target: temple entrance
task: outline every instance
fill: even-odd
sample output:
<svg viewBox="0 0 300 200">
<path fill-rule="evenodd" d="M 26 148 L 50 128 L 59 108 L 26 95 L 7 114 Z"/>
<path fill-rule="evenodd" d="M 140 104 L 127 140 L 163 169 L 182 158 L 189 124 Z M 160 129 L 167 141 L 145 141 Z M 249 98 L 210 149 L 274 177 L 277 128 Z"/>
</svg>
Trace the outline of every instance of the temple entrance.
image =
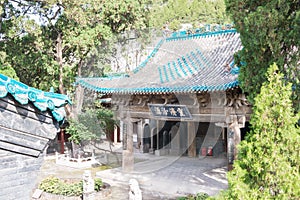
<svg viewBox="0 0 300 200">
<path fill-rule="evenodd" d="M 223 128 L 218 126 L 214 123 L 202 122 L 191 122 L 169 121 L 161 121 L 152 120 L 156 122 L 145 125 L 143 131 L 144 131 L 143 136 L 144 135 L 143 141 L 144 153 L 153 153 L 157 155 L 189 155 L 189 152 L 196 156 L 217 156 L 226 155 L 226 130 Z M 188 127 L 188 123 L 194 126 L 192 129 Z M 189 137 L 194 136 L 193 139 Z M 162 125 L 159 127 L 157 126 Z"/>
</svg>

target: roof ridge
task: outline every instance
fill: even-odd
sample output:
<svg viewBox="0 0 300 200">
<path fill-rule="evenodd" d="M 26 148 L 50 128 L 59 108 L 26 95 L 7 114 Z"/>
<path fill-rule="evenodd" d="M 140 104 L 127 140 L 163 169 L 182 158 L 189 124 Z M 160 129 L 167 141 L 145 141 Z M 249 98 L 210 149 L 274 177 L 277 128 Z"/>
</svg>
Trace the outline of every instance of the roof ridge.
<svg viewBox="0 0 300 200">
<path fill-rule="evenodd" d="M 164 43 L 165 39 L 161 39 L 154 48 L 153 50 L 142 63 L 138 64 L 140 65 L 138 66 L 133 70 L 131 71 L 134 73 L 138 73 L 136 72 L 140 71 L 140 69 L 144 68 L 148 62 L 149 62 L 151 58 L 155 56 L 155 55 L 158 51 L 163 43 Z"/>
<path fill-rule="evenodd" d="M 174 36 L 169 37 L 165 39 L 167 43 L 168 42 L 179 40 L 194 39 L 202 37 L 207 37 L 216 36 L 224 34 L 237 33 L 236 29 L 230 29 L 228 30 L 224 30 L 208 32 L 192 34 L 188 34 L 188 32 L 186 35 Z"/>
</svg>

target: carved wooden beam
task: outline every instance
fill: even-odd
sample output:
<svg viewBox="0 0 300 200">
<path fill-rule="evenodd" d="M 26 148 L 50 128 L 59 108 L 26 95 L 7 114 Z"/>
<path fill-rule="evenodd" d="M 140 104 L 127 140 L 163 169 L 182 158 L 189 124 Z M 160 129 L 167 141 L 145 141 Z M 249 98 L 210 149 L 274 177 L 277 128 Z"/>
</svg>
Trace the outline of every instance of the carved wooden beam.
<svg viewBox="0 0 300 200">
<path fill-rule="evenodd" d="M 229 107 L 234 107 L 235 109 L 239 109 L 244 106 L 250 106 L 250 104 L 247 99 L 245 94 L 243 93 L 241 93 L 237 90 L 230 90 L 226 92 L 226 99 L 224 101 L 223 105 Z"/>
<path fill-rule="evenodd" d="M 201 93 L 197 95 L 197 98 L 198 102 L 201 107 L 205 107 L 209 104 L 210 100 L 210 95 L 207 93 Z"/>
</svg>

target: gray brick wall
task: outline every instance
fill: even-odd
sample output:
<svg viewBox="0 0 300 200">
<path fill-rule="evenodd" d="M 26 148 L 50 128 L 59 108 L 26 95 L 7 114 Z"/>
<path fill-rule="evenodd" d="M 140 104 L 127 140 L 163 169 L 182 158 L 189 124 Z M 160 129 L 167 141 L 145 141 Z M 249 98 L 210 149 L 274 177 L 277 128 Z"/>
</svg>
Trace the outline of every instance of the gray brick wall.
<svg viewBox="0 0 300 200">
<path fill-rule="evenodd" d="M 0 200 L 30 200 L 33 189 L 36 185 L 36 181 L 37 175 L 43 161 L 43 155 L 37 158 L 33 157 L 0 150 Z"/>
<path fill-rule="evenodd" d="M 15 101 L 10 95 L 4 98 L 0 98 L 0 200 L 30 200 L 32 192 L 36 185 L 37 175 L 43 161 L 43 152 L 49 140 L 54 139 L 59 129 L 58 124 L 48 112 L 41 112 L 31 104 L 21 105 Z"/>
</svg>

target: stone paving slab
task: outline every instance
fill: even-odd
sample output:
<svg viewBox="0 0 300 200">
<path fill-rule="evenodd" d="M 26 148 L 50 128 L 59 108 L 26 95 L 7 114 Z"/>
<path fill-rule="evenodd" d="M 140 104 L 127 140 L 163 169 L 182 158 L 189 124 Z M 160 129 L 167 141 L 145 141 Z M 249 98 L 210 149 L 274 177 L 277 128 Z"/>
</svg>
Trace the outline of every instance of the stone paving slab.
<svg viewBox="0 0 300 200">
<path fill-rule="evenodd" d="M 212 157 L 191 158 L 187 157 L 159 156 L 148 154 L 143 154 L 142 156 L 146 161 L 136 163 L 134 166 L 134 171 L 130 173 L 124 173 L 121 168 L 118 168 L 97 172 L 96 176 L 101 178 L 112 185 L 116 184 L 124 186 L 122 187 L 127 187 L 129 179 L 133 178 L 137 179 L 144 194 L 145 199 L 147 199 L 147 195 L 152 196 L 156 195 L 155 199 L 175 199 L 179 196 L 183 196 L 189 194 L 195 194 L 198 192 L 203 192 L 212 195 L 216 195 L 219 191 L 227 188 L 227 183 L 226 174 L 227 170 L 225 157 L 218 158 Z M 138 157 L 139 155 L 134 155 Z"/>
</svg>

